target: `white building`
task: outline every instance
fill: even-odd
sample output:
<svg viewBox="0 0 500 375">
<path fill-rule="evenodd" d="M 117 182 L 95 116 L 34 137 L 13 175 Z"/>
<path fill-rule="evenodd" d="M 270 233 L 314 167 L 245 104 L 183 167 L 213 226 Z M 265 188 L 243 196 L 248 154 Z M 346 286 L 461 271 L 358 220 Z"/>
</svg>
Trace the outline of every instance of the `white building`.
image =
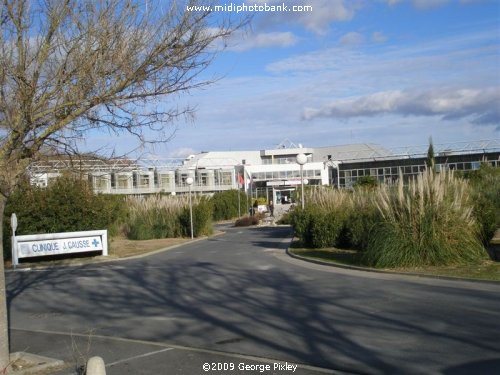
<svg viewBox="0 0 500 375">
<path fill-rule="evenodd" d="M 313 148 L 303 147 L 287 141 L 274 149 L 255 151 L 236 151 L 202 152 L 183 159 L 144 160 L 135 162 L 125 159 L 103 160 L 86 156 L 78 158 L 49 157 L 30 166 L 29 171 L 33 183 L 42 186 L 47 186 L 53 178 L 57 178 L 66 169 L 86 176 L 96 192 L 110 194 L 130 194 L 139 195 L 159 193 L 175 194 L 189 191 L 186 178 L 193 177 L 192 192 L 208 194 L 231 189 L 241 189 L 255 197 L 263 197 L 276 203 L 290 201 L 292 192 L 301 182 L 300 166 L 296 161 L 297 155 L 302 153 L 307 156 L 307 162 L 303 167 L 303 178 L 308 185 L 334 185 L 340 187 L 350 187 L 359 177 L 372 176 L 381 182 L 393 180 L 401 174 L 409 178 L 425 168 L 426 145 L 389 150 L 374 144 L 356 144 Z M 500 163 L 500 140 L 489 140 L 441 145 L 435 145 L 437 167 L 464 170 L 477 169 L 481 162 L 486 161 L 497 167 Z"/>
</svg>

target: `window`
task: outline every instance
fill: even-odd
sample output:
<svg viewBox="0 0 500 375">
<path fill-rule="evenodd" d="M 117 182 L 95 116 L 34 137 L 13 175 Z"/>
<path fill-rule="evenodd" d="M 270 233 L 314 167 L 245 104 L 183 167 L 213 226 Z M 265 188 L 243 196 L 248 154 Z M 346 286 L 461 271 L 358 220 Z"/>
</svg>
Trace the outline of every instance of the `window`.
<svg viewBox="0 0 500 375">
<path fill-rule="evenodd" d="M 141 174 L 139 178 L 139 187 L 140 187 L 144 188 L 149 187 L 149 175 L 147 174 Z"/>
<path fill-rule="evenodd" d="M 118 175 L 117 180 L 117 185 L 119 189 L 125 189 L 129 188 L 129 178 L 131 177 L 124 175 Z"/>
<path fill-rule="evenodd" d="M 96 176 L 94 179 L 94 188 L 97 190 L 106 190 L 107 188 L 107 183 L 108 179 L 104 176 Z"/>
<path fill-rule="evenodd" d="M 221 184 L 224 185 L 231 185 L 232 183 L 232 173 L 230 172 L 221 172 Z"/>
<path fill-rule="evenodd" d="M 172 180 L 170 175 L 161 174 L 160 182 L 162 187 L 169 187 L 171 184 Z"/>
</svg>

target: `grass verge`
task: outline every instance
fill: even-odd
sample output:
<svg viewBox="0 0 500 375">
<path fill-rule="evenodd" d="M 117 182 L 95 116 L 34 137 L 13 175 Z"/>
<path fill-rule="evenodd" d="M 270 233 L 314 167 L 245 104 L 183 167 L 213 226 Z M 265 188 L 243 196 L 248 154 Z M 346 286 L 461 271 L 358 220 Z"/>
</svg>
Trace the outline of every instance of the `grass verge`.
<svg viewBox="0 0 500 375">
<path fill-rule="evenodd" d="M 415 273 L 429 275 L 487 280 L 494 281 L 500 281 L 500 262 L 496 262 L 489 260 L 484 260 L 477 264 L 450 266 L 442 266 L 405 268 L 377 269 L 381 270 L 405 273 Z M 338 249 L 333 247 L 318 249 L 314 249 L 304 248 L 300 241 L 294 241 L 291 245 L 289 251 L 296 255 L 303 257 L 335 264 L 349 265 L 367 268 L 361 261 L 362 253 L 355 250 Z"/>
</svg>

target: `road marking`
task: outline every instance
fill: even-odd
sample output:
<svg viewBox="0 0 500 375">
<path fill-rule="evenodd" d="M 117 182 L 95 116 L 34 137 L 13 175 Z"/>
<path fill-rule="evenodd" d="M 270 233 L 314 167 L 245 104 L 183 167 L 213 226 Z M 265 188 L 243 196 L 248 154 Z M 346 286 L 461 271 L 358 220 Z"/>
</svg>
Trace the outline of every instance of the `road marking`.
<svg viewBox="0 0 500 375">
<path fill-rule="evenodd" d="M 170 347 L 164 349 L 152 352 L 139 355 L 127 358 L 110 363 L 105 365 L 105 367 L 109 367 L 122 363 L 150 356 L 158 354 L 164 352 L 172 350 L 174 350 L 174 348 Z"/>
<path fill-rule="evenodd" d="M 208 349 L 184 346 L 159 342 L 136 339 L 132 339 L 110 336 L 93 334 L 91 337 L 99 339 L 105 339 L 128 343 L 148 345 L 153 345 L 165 348 L 159 351 L 165 351 L 175 349 L 188 351 L 196 353 L 202 353 L 223 356 L 229 358 L 235 358 L 245 360 L 250 360 L 265 363 L 284 363 L 284 360 L 234 353 Z M 44 330 L 34 330 L 12 327 L 11 330 L 40 333 L 45 334 L 51 334 L 67 336 L 83 337 L 88 338 L 89 334 L 82 334 L 71 332 L 54 331 Z M 298 368 L 323 373 L 334 374 L 347 373 L 332 369 L 328 369 L 300 363 L 295 361 L 294 363 L 298 364 Z"/>
</svg>

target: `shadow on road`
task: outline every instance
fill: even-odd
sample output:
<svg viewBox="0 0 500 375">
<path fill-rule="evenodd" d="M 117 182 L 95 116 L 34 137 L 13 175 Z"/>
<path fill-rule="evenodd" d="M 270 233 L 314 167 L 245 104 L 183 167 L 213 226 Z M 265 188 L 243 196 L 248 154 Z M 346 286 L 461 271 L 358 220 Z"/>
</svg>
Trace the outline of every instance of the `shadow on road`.
<svg viewBox="0 0 500 375">
<path fill-rule="evenodd" d="M 366 305 L 353 303 L 353 299 L 365 299 L 367 304 L 376 299 L 377 287 L 356 290 L 346 282 L 344 287 L 332 284 L 326 295 L 309 283 L 304 283 L 288 270 L 275 267 L 270 270 L 261 270 L 232 263 L 214 262 L 208 257 L 193 258 L 185 257 L 166 262 L 159 257 L 151 257 L 144 260 L 124 263 L 125 267 L 92 266 L 69 270 L 54 270 L 45 272 L 21 273 L 11 277 L 8 287 L 9 305 L 15 304 L 16 312 L 27 313 L 38 305 L 40 311 L 55 314 L 54 319 L 62 329 L 98 328 L 97 333 L 140 339 L 160 341 L 262 356 L 276 357 L 339 370 L 351 370 L 355 367 L 360 372 L 371 372 L 398 373 L 397 357 L 413 359 L 411 353 L 398 352 L 398 339 L 414 336 L 451 343 L 493 352 L 498 348 L 493 344 L 460 330 L 437 329 L 425 323 L 426 319 L 441 322 L 445 328 L 456 325 L 456 316 L 436 316 L 440 311 L 423 308 L 418 312 L 410 310 L 399 315 L 378 313 Z M 254 251 L 255 260 L 263 248 L 280 246 L 278 240 L 285 238 L 290 231 L 286 228 L 255 228 L 248 252 Z M 450 289 L 445 292 L 466 299 L 465 291 Z M 397 305 L 398 291 L 388 293 L 397 300 L 382 302 Z M 491 328 L 478 319 L 478 330 Z M 423 314 L 417 323 L 411 314 Z M 318 288 L 325 288 L 325 284 L 319 284 Z"/>
</svg>

